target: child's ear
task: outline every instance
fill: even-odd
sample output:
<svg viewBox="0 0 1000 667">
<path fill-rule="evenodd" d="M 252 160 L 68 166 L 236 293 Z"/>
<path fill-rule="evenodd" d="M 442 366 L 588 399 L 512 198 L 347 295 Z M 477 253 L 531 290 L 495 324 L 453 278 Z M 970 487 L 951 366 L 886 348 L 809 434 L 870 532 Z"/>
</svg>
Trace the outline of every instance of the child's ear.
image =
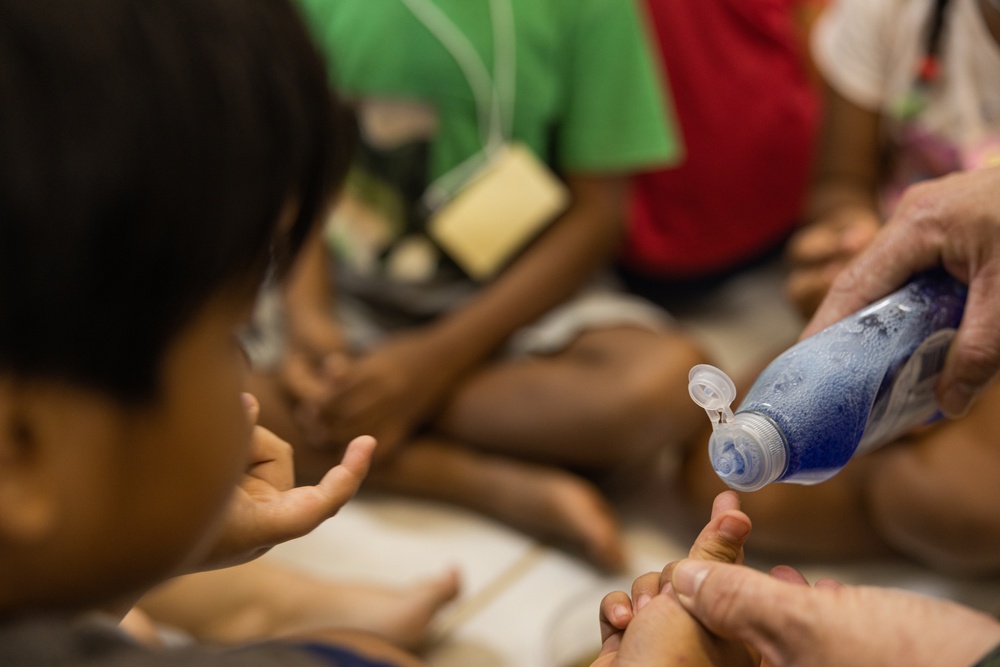
<svg viewBox="0 0 1000 667">
<path fill-rule="evenodd" d="M 24 544 L 43 538 L 53 526 L 58 503 L 52 492 L 54 480 L 50 476 L 47 448 L 42 440 L 45 436 L 38 422 L 40 412 L 33 403 L 44 398 L 36 392 L 26 391 L 22 385 L 0 374 L 0 544 Z"/>
</svg>

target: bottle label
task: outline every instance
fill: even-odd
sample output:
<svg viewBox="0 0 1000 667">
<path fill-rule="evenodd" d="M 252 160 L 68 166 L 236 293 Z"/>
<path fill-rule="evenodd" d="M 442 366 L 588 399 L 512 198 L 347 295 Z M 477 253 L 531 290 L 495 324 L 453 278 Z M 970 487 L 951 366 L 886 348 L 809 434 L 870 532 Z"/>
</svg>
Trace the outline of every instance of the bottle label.
<svg viewBox="0 0 1000 667">
<path fill-rule="evenodd" d="M 895 380 L 884 394 L 876 400 L 865 427 L 863 436 L 855 453 L 861 454 L 902 435 L 914 425 L 923 423 L 935 417 L 938 411 L 935 393 L 935 385 L 943 367 L 949 346 L 956 333 L 954 328 L 940 330 L 929 336 L 913 353 L 896 375 Z"/>
</svg>

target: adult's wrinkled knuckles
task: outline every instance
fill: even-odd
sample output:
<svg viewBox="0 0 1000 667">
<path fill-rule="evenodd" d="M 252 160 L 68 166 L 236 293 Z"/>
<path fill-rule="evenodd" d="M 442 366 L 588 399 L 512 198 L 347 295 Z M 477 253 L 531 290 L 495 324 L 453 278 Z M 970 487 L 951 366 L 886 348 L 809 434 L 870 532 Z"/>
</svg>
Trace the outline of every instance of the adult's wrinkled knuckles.
<svg viewBox="0 0 1000 667">
<path fill-rule="evenodd" d="M 699 620 L 715 633 L 730 639 L 744 639 L 751 636 L 756 613 L 771 606 L 761 591 L 760 583 L 750 570 L 738 569 L 734 568 L 714 569 L 709 572 L 694 597 L 694 611 Z"/>
<path fill-rule="evenodd" d="M 778 595 L 769 600 L 761 600 L 760 603 L 770 609 L 769 622 L 757 624 L 749 641 L 760 648 L 767 657 L 770 667 L 779 667 L 815 664 L 818 660 L 818 654 L 822 655 L 827 649 L 823 642 L 828 638 L 827 626 L 836 625 L 838 619 L 831 615 L 831 608 L 824 604 L 824 597 L 828 594 L 837 595 L 836 591 L 818 592 L 810 587 L 785 584 Z M 843 640 L 843 638 L 834 636 L 834 640 Z"/>
<path fill-rule="evenodd" d="M 743 641 L 767 653 L 773 667 L 785 664 L 799 664 L 796 660 L 787 658 L 796 654 L 796 647 L 806 645 L 813 634 L 809 620 L 816 617 L 808 608 L 810 589 L 771 579 L 765 575 L 747 570 L 728 569 L 724 572 L 717 570 L 709 574 L 698 593 L 696 604 L 699 619 L 715 633 L 725 638 Z"/>
<path fill-rule="evenodd" d="M 911 224 L 935 226 L 947 224 L 948 216 L 943 214 L 945 208 L 942 203 L 945 199 L 941 196 L 942 183 L 938 181 L 920 181 L 907 188 L 896 207 L 893 219 Z"/>
</svg>

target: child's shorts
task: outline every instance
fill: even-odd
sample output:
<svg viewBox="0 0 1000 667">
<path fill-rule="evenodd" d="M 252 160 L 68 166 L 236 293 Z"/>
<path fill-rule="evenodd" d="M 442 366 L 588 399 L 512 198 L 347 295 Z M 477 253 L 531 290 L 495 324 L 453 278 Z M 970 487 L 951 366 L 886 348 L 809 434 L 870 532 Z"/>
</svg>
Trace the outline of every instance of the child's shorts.
<svg viewBox="0 0 1000 667">
<path fill-rule="evenodd" d="M 564 349 L 585 331 L 625 327 L 656 331 L 667 331 L 675 327 L 675 321 L 664 309 L 642 298 L 621 290 L 610 279 L 602 277 L 580 290 L 576 296 L 551 310 L 534 322 L 518 329 L 498 352 L 498 358 L 514 358 L 527 355 L 553 355 Z M 346 339 L 353 350 L 360 352 L 373 348 L 397 333 L 421 325 L 420 320 L 395 312 L 377 308 L 346 295 L 338 294 L 335 316 L 342 326 Z M 273 369 L 279 361 L 286 339 L 278 297 L 270 291 L 262 296 L 258 305 L 253 331 L 244 337 L 244 343 L 255 370 Z"/>
</svg>

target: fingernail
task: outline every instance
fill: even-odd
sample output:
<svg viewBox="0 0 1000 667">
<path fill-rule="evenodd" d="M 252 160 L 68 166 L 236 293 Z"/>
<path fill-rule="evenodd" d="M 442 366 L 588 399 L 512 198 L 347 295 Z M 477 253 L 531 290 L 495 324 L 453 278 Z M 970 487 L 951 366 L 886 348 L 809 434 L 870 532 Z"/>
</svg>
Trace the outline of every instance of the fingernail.
<svg viewBox="0 0 1000 667">
<path fill-rule="evenodd" d="M 615 621 L 624 622 L 630 619 L 630 611 L 625 605 L 617 604 L 613 607 L 612 612 Z"/>
<path fill-rule="evenodd" d="M 695 595 L 709 572 L 710 568 L 710 564 L 703 561 L 693 560 L 688 559 L 680 562 L 674 569 L 672 582 L 675 590 L 679 596 L 689 598 Z"/>
<path fill-rule="evenodd" d="M 636 599 L 635 604 L 635 608 L 636 612 L 642 609 L 652 598 L 647 594 L 642 594 Z"/>
<path fill-rule="evenodd" d="M 749 534 L 749 526 L 744 522 L 739 520 L 734 517 L 729 516 L 724 518 L 720 524 L 719 531 L 722 536 L 728 540 L 734 542 L 742 541 Z"/>
<path fill-rule="evenodd" d="M 673 592 L 673 587 L 672 583 L 668 582 L 661 588 L 660 595 L 671 595 Z"/>
<path fill-rule="evenodd" d="M 246 412 L 252 419 L 256 420 L 259 409 L 259 402 L 253 394 L 246 392 L 241 392 L 241 401 Z"/>
</svg>

